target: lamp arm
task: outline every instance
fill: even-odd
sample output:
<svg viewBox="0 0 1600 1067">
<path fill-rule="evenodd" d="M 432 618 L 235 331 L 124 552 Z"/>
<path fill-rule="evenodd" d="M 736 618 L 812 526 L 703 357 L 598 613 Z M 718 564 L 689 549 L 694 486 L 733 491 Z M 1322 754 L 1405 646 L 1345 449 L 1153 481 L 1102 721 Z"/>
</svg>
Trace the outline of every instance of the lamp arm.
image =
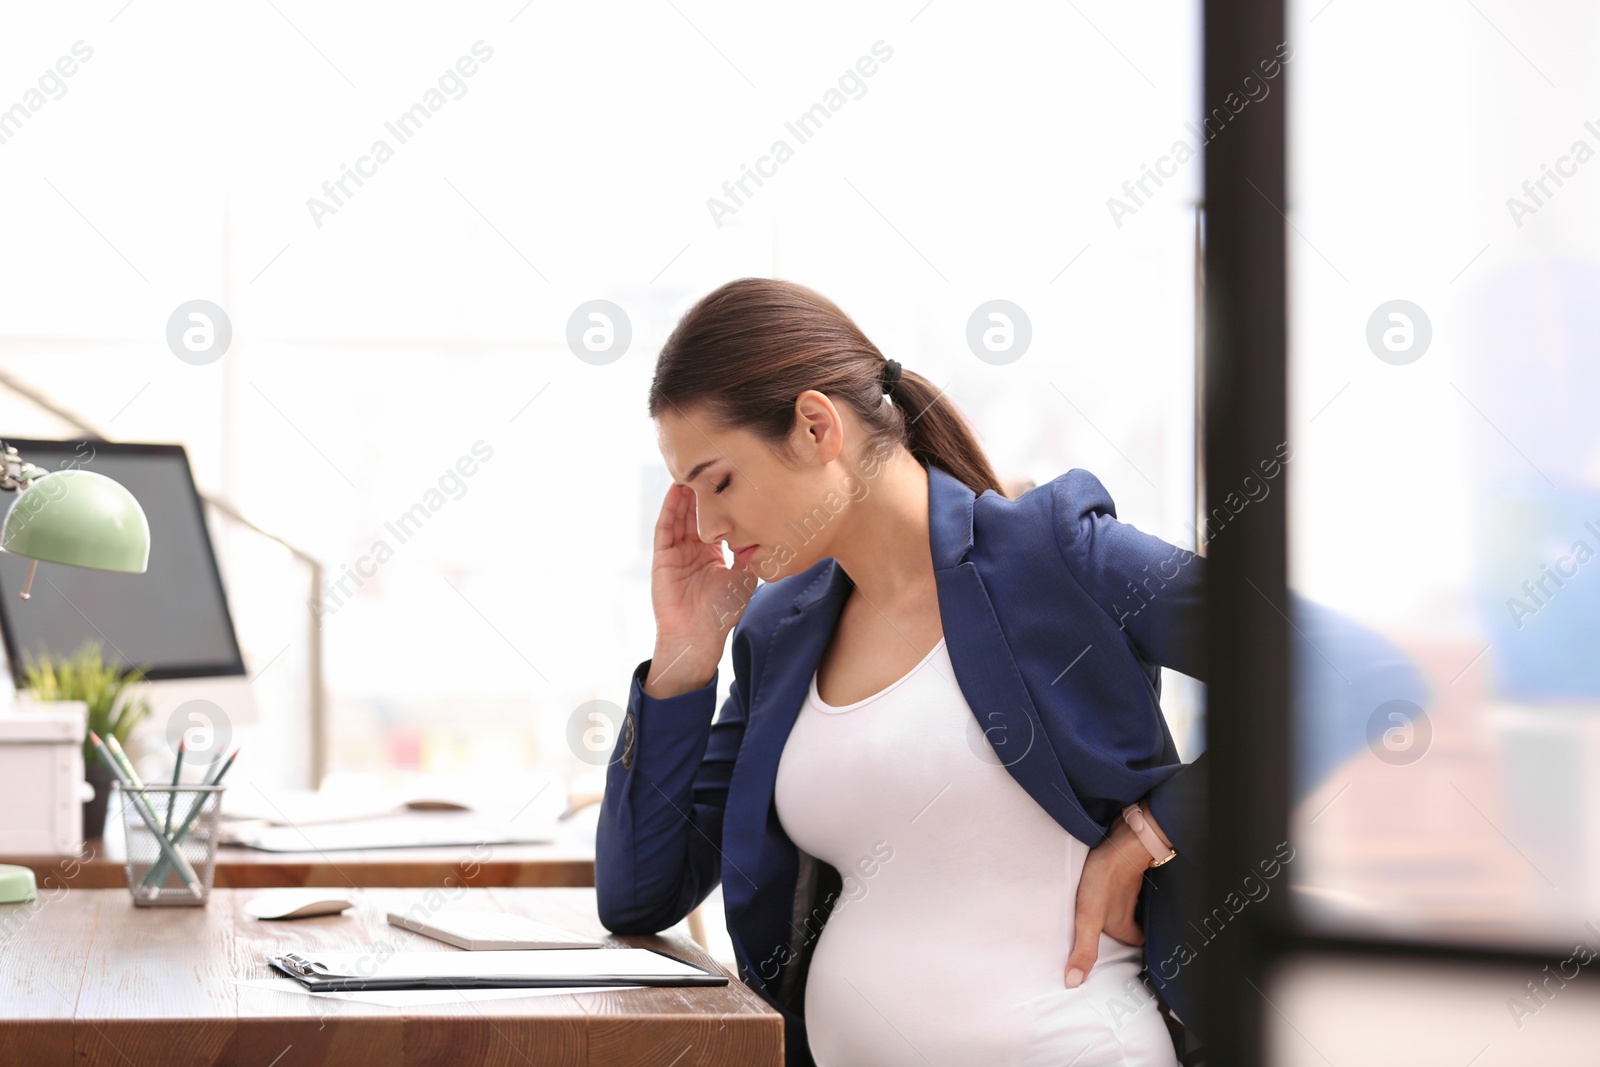
<svg viewBox="0 0 1600 1067">
<path fill-rule="evenodd" d="M 15 491 L 26 488 L 35 480 L 43 476 L 46 472 L 24 461 L 13 446 L 5 445 L 0 453 L 0 490 Z"/>
</svg>

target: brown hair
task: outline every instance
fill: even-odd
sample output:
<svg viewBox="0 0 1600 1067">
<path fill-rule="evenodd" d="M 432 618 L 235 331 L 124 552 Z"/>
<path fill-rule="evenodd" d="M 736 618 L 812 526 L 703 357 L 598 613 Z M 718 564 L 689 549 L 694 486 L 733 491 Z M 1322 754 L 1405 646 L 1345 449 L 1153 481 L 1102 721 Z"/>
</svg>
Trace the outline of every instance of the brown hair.
<svg viewBox="0 0 1600 1067">
<path fill-rule="evenodd" d="M 725 284 L 699 300 L 680 320 L 659 352 L 649 393 L 648 410 L 653 419 L 668 408 L 704 410 L 721 428 L 746 430 L 783 452 L 795 425 L 795 398 L 809 388 L 826 394 L 837 405 L 850 407 L 866 429 L 868 453 L 888 443 L 903 445 L 922 466 L 936 465 L 979 494 L 990 488 L 1004 495 L 1002 486 L 969 425 L 953 403 L 926 378 L 904 367 L 889 403 L 883 403 L 884 356 L 843 311 L 816 291 L 789 281 L 745 277 Z"/>
</svg>

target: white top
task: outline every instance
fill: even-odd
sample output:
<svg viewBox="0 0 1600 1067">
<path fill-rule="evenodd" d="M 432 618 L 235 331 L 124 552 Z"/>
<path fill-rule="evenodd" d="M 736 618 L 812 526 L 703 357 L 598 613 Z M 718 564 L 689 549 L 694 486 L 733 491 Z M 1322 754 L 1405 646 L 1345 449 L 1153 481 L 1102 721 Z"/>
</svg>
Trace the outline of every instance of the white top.
<svg viewBox="0 0 1600 1067">
<path fill-rule="evenodd" d="M 1079 989 L 1067 990 L 1063 980 L 1074 932 L 1076 888 L 1088 850 L 1036 803 L 1003 766 L 957 685 L 943 638 L 914 669 L 879 693 L 841 708 L 821 702 L 815 677 L 779 761 L 774 798 L 781 825 L 798 847 L 838 869 L 845 885 L 815 947 L 803 1005 L 809 1042 L 818 1067 L 878 1064 L 1038 1067 L 1177 1064 L 1168 1034 L 1150 993 L 1137 980 L 1142 951 L 1101 934 L 1099 960 Z"/>
</svg>

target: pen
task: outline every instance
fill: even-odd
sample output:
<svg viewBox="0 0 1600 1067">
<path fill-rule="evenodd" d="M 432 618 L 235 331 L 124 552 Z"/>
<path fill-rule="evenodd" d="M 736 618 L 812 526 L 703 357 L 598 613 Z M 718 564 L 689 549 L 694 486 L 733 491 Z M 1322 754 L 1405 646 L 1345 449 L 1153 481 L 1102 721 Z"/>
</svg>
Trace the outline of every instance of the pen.
<svg viewBox="0 0 1600 1067">
<path fill-rule="evenodd" d="M 148 806 L 142 793 L 143 785 L 113 737 L 107 742 L 91 731 L 90 736 L 102 758 L 124 789 L 130 801 L 155 838 L 158 845 L 167 858 L 177 869 L 190 890 L 198 897 L 203 891 L 196 873 L 188 862 L 161 831 L 153 810 Z"/>
</svg>

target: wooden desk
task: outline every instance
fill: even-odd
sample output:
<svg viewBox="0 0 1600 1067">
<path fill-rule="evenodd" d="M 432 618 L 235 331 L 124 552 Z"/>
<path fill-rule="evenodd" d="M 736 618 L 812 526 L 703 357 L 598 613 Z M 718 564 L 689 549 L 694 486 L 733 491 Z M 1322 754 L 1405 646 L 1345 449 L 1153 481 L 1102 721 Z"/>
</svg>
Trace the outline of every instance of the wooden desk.
<svg viewBox="0 0 1600 1067">
<path fill-rule="evenodd" d="M 481 846 L 475 853 L 471 847 L 457 847 L 297 853 L 271 853 L 227 845 L 218 850 L 213 885 L 218 888 L 333 886 L 343 888 L 472 886 L 477 887 L 592 887 L 594 883 L 593 845 L 575 840 L 546 844 Z M 98 838 L 85 843 L 84 857 L 0 857 L 0 862 L 31 867 L 41 890 L 63 886 L 80 889 L 127 889 L 120 842 L 110 847 Z"/>
<path fill-rule="evenodd" d="M 502 1067 L 657 1064 L 661 1067 L 779 1067 L 783 1062 L 782 1017 L 736 978 L 725 987 L 635 989 L 429 1006 L 400 1009 L 239 985 L 237 981 L 275 977 L 264 956 L 298 946 L 363 950 L 386 940 L 396 951 L 460 951 L 388 925 L 384 914 L 416 904 L 416 890 L 355 890 L 356 906 L 342 915 L 279 923 L 257 921 L 243 912 L 249 891 L 216 890 L 205 907 L 134 908 L 125 889 L 45 891 L 34 904 L 0 905 L 0 1063 L 42 1067 L 247 1065 L 251 1067 L 323 1067 L 483 1065 Z M 602 934 L 592 889 L 465 889 L 449 906 L 516 912 L 585 933 Z M 610 945 L 657 948 L 708 967 L 716 964 L 693 943 L 679 937 L 610 938 Z"/>
</svg>

